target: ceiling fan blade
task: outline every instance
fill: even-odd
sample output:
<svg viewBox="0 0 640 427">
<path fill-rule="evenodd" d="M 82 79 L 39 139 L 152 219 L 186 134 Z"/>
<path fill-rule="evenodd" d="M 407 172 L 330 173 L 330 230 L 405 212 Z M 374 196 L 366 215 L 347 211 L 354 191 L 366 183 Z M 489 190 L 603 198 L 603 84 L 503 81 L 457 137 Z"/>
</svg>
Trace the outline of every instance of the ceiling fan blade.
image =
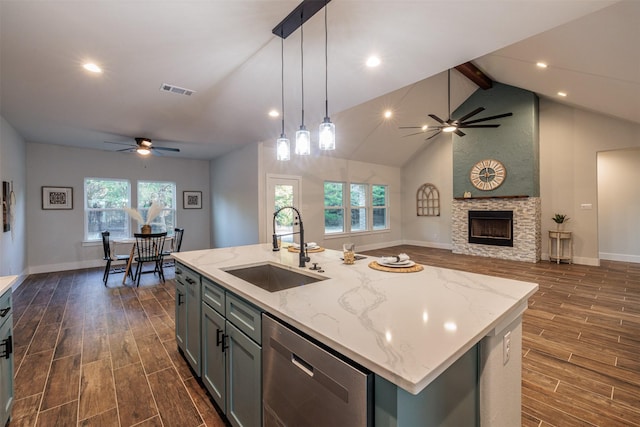
<svg viewBox="0 0 640 427">
<path fill-rule="evenodd" d="M 506 113 L 487 117 L 474 120 L 463 123 L 465 125 L 477 123 L 492 120 L 511 116 L 514 114 L 510 112 L 511 113 Z"/>
<path fill-rule="evenodd" d="M 462 137 L 466 135 L 465 133 L 458 129 L 454 130 L 453 132 L 460 137 Z"/>
<path fill-rule="evenodd" d="M 397 128 L 400 129 L 421 129 L 425 126 L 401 126 Z"/>
<path fill-rule="evenodd" d="M 116 150 L 116 152 L 133 152 L 137 149 L 136 148 L 132 146 L 133 147 L 127 148 Z"/>
<path fill-rule="evenodd" d="M 469 118 L 485 110 L 485 108 L 483 107 L 479 107 L 467 114 L 457 120 L 459 122 L 463 122 Z"/>
<path fill-rule="evenodd" d="M 439 123 L 443 125 L 447 123 L 441 119 L 437 116 L 433 114 L 431 114 L 427 115 Z"/>
<path fill-rule="evenodd" d="M 424 140 L 429 140 L 434 138 L 442 132 L 442 130 L 438 130 L 436 133 L 429 137 Z"/>
<path fill-rule="evenodd" d="M 160 147 L 152 146 L 151 149 L 154 150 L 158 150 L 176 152 L 180 152 L 180 149 L 174 148 L 164 147 Z"/>
<path fill-rule="evenodd" d="M 500 124 L 494 124 L 476 125 L 468 125 L 462 124 L 464 125 L 460 125 L 459 128 L 496 128 L 500 126 Z"/>
<path fill-rule="evenodd" d="M 402 136 L 404 137 L 408 137 L 421 134 L 423 134 L 427 131 L 420 131 L 422 132 L 417 132 Z"/>
<path fill-rule="evenodd" d="M 129 143 L 119 142 L 108 141 L 104 141 L 104 143 L 110 144 L 123 145 L 133 147 L 133 144 Z"/>
</svg>

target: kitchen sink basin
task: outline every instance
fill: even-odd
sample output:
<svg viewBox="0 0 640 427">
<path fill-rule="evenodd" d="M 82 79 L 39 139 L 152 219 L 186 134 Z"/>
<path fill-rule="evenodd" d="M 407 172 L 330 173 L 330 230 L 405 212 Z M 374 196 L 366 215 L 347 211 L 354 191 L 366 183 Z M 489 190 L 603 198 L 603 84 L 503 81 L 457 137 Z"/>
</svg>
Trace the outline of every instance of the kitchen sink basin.
<svg viewBox="0 0 640 427">
<path fill-rule="evenodd" d="M 239 267 L 234 267 L 224 270 L 228 273 L 263 289 L 270 292 L 274 292 L 314 283 L 328 278 L 316 275 L 303 274 L 288 268 L 269 263 L 259 265 Z"/>
</svg>

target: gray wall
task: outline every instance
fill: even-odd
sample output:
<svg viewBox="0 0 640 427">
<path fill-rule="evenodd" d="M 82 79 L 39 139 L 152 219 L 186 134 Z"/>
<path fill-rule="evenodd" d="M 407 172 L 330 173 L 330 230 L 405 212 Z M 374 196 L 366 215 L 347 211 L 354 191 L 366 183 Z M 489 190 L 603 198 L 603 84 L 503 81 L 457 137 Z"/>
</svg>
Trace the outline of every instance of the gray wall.
<svg viewBox="0 0 640 427">
<path fill-rule="evenodd" d="M 137 180 L 160 180 L 177 182 L 177 226 L 185 228 L 182 251 L 209 248 L 210 242 L 209 162 L 152 156 L 143 158 L 133 153 L 121 153 L 45 144 L 27 143 L 27 166 L 28 170 L 26 194 L 27 198 L 27 261 L 30 273 L 91 267 L 103 265 L 101 244 L 83 242 L 84 234 L 84 177 L 90 177 L 130 179 L 134 198 Z M 41 186 L 64 186 L 73 188 L 73 210 L 41 210 Z M 182 191 L 203 191 L 203 209 L 182 210 Z"/>
<path fill-rule="evenodd" d="M 514 115 L 485 123 L 499 123 L 501 127 L 484 129 L 464 129 L 465 137 L 454 136 L 453 151 L 453 197 L 462 197 L 465 191 L 471 192 L 472 196 L 504 196 L 525 195 L 535 197 L 539 196 L 539 144 L 538 121 L 538 98 L 534 93 L 507 85 L 496 83 L 490 90 L 477 90 L 454 112 L 453 117 L 460 117 L 479 107 L 483 107 L 487 109 L 469 119 L 470 120 L 510 112 Z M 501 162 L 507 170 L 506 178 L 501 186 L 493 190 L 483 191 L 475 188 L 470 182 L 469 173 L 473 165 L 484 159 L 495 159 Z"/>
<path fill-rule="evenodd" d="M 245 147 L 218 158 L 210 162 L 211 189 L 212 229 L 211 241 L 214 248 L 235 246 L 259 243 L 260 220 L 259 213 L 259 144 L 251 144 Z"/>
<path fill-rule="evenodd" d="M 13 227 L 10 232 L 0 232 L 0 276 L 13 275 L 25 275 L 27 267 L 26 260 L 26 224 L 25 220 L 26 200 L 26 145 L 24 141 L 4 118 L 0 115 L 0 181 L 13 182 L 13 188 L 16 198 L 16 202 L 13 213 L 15 218 Z"/>
</svg>

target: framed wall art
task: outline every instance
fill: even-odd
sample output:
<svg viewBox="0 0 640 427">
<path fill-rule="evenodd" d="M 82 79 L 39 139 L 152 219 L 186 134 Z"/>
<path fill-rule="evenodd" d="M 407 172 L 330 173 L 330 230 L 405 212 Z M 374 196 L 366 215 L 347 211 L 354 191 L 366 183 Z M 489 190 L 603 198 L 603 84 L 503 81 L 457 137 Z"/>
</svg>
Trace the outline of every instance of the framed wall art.
<svg viewBox="0 0 640 427">
<path fill-rule="evenodd" d="M 42 210 L 69 210 L 73 209 L 73 191 L 72 187 L 50 187 L 42 186 Z"/>
<path fill-rule="evenodd" d="M 202 191 L 183 191 L 183 209 L 202 209 Z"/>
<path fill-rule="evenodd" d="M 11 230 L 10 224 L 11 209 L 10 196 L 11 190 L 10 183 L 6 181 L 2 181 L 2 196 L 3 218 L 3 233 Z"/>
</svg>

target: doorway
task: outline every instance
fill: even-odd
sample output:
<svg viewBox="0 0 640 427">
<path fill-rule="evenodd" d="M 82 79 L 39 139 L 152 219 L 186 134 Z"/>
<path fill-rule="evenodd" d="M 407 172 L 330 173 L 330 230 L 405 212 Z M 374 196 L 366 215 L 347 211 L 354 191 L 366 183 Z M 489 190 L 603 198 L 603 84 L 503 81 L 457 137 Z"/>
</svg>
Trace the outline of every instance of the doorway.
<svg viewBox="0 0 640 427">
<path fill-rule="evenodd" d="M 273 213 L 278 209 L 285 206 L 293 206 L 299 208 L 301 204 L 300 190 L 302 177 L 298 176 L 275 175 L 267 174 L 266 186 L 265 233 L 265 242 L 271 242 L 274 231 L 274 220 Z M 282 242 L 293 242 L 293 235 L 289 234 L 294 231 L 294 210 L 286 210 L 279 213 L 275 219 L 275 232 L 278 234 L 286 234 L 282 238 Z"/>
</svg>

